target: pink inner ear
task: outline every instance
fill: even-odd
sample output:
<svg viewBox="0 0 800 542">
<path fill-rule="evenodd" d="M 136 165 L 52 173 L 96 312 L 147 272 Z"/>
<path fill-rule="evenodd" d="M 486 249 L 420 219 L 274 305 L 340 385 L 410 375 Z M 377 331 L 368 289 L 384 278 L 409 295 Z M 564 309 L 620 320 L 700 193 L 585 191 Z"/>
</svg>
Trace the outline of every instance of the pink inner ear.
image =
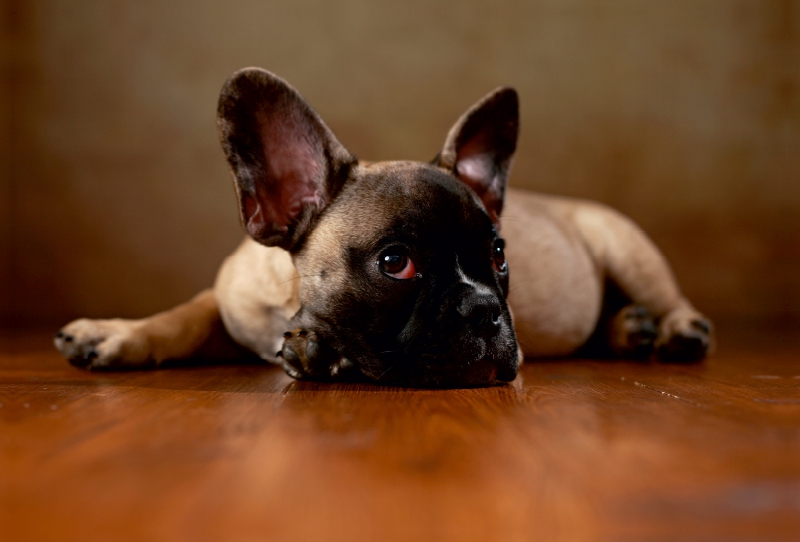
<svg viewBox="0 0 800 542">
<path fill-rule="evenodd" d="M 256 182 L 256 194 L 245 194 L 244 207 L 248 231 L 253 235 L 286 232 L 289 226 L 302 215 L 304 207 L 310 205 L 321 208 L 326 204 L 325 195 L 320 187 L 324 181 L 324 152 L 317 138 L 301 120 L 292 117 L 287 118 L 273 117 L 262 120 L 262 143 L 267 164 L 262 182 Z"/>
<path fill-rule="evenodd" d="M 469 184 L 476 192 L 480 193 L 487 189 L 494 177 L 494 168 L 491 157 L 485 154 L 476 154 L 460 160 L 457 164 L 457 176 Z"/>
<path fill-rule="evenodd" d="M 270 214 L 270 208 L 264 206 L 259 202 L 259 198 L 251 196 L 248 192 L 243 195 L 243 201 L 245 216 L 247 221 L 246 228 L 249 234 L 255 238 L 267 237 L 272 234 L 277 233 L 282 233 L 288 231 L 288 226 L 283 226 L 277 221 L 279 217 L 274 216 L 274 212 Z"/>
<path fill-rule="evenodd" d="M 482 138 L 478 137 L 463 145 L 458 155 L 455 171 L 456 175 L 476 193 L 483 203 L 491 219 L 495 224 L 499 224 L 499 216 L 502 204 L 502 197 L 492 154 L 485 151 L 486 147 Z"/>
</svg>

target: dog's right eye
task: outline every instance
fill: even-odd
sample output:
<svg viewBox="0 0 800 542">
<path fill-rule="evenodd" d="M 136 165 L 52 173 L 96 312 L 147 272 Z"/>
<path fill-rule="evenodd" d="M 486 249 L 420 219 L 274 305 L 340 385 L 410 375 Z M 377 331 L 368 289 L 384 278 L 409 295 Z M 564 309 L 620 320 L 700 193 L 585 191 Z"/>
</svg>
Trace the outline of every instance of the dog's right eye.
<svg viewBox="0 0 800 542">
<path fill-rule="evenodd" d="M 417 276 L 416 268 L 405 247 L 398 246 L 392 247 L 384 251 L 380 256 L 377 263 L 381 271 L 388 276 L 396 279 L 405 280 L 411 279 Z"/>
<path fill-rule="evenodd" d="M 493 262 L 494 267 L 497 272 L 502 274 L 507 272 L 508 268 L 504 252 L 505 244 L 504 240 L 498 238 L 495 240 L 492 252 Z"/>
</svg>

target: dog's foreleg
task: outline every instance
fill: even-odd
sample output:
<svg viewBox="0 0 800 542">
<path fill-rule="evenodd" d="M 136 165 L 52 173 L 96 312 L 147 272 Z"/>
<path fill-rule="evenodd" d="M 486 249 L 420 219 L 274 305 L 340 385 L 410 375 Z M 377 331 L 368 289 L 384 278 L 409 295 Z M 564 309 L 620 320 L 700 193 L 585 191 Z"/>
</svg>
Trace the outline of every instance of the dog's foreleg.
<svg viewBox="0 0 800 542">
<path fill-rule="evenodd" d="M 661 253 L 637 225 L 627 218 L 612 210 L 598 205 L 589 205 L 576 211 L 574 219 L 583 236 L 592 255 L 607 277 L 613 281 L 634 304 L 645 308 L 658 324 L 654 345 L 657 356 L 664 361 L 695 361 L 703 358 L 713 346 L 713 328 L 711 322 L 693 307 L 681 293 L 671 269 Z M 624 334 L 626 329 L 636 330 L 638 326 L 630 326 L 630 318 L 615 318 L 616 322 L 626 328 L 611 327 L 612 343 L 620 341 L 620 333 Z M 625 307 L 626 315 L 631 312 L 631 307 Z"/>
<path fill-rule="evenodd" d="M 155 367 L 165 360 L 172 360 L 194 358 L 226 358 L 244 355 L 243 349 L 234 343 L 227 333 L 222 323 L 213 290 L 209 289 L 202 292 L 189 301 L 170 310 L 139 320 L 117 319 L 100 320 L 82 319 L 71 322 L 57 333 L 54 340 L 56 348 L 75 366 L 92 369 L 111 369 Z"/>
</svg>

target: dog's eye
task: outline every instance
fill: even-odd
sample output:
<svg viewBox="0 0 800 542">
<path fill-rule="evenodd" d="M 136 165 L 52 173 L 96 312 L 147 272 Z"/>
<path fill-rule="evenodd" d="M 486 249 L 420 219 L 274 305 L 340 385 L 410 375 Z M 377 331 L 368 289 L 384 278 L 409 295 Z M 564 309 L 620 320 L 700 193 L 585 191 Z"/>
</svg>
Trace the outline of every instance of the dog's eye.
<svg viewBox="0 0 800 542">
<path fill-rule="evenodd" d="M 407 280 L 417 276 L 416 268 L 406 249 L 400 246 L 389 248 L 381 254 L 378 260 L 378 266 L 383 273 L 395 279 Z"/>
<path fill-rule="evenodd" d="M 495 240 L 492 252 L 493 261 L 493 265 L 495 269 L 498 273 L 505 273 L 507 270 L 507 264 L 504 252 L 505 242 L 501 239 Z"/>
</svg>

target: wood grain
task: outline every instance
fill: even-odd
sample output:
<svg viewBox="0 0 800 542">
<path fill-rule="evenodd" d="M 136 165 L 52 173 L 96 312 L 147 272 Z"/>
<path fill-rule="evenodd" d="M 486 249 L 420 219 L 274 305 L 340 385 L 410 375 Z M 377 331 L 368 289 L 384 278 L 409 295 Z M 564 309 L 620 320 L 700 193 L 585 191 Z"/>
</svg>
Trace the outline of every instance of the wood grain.
<svg viewBox="0 0 800 542">
<path fill-rule="evenodd" d="M 151 372 L 90 373 L 70 367 L 50 348 L 47 336 L 5 333 L 0 360 L 0 539 L 9 541 L 78 540 L 462 540 L 797 540 L 800 534 L 800 349 L 783 342 L 756 348 L 727 348 L 702 365 L 680 366 L 610 361 L 564 360 L 526 363 L 514 384 L 494 388 L 438 391 L 295 382 L 275 368 L 255 366 L 175 368 Z"/>
</svg>

